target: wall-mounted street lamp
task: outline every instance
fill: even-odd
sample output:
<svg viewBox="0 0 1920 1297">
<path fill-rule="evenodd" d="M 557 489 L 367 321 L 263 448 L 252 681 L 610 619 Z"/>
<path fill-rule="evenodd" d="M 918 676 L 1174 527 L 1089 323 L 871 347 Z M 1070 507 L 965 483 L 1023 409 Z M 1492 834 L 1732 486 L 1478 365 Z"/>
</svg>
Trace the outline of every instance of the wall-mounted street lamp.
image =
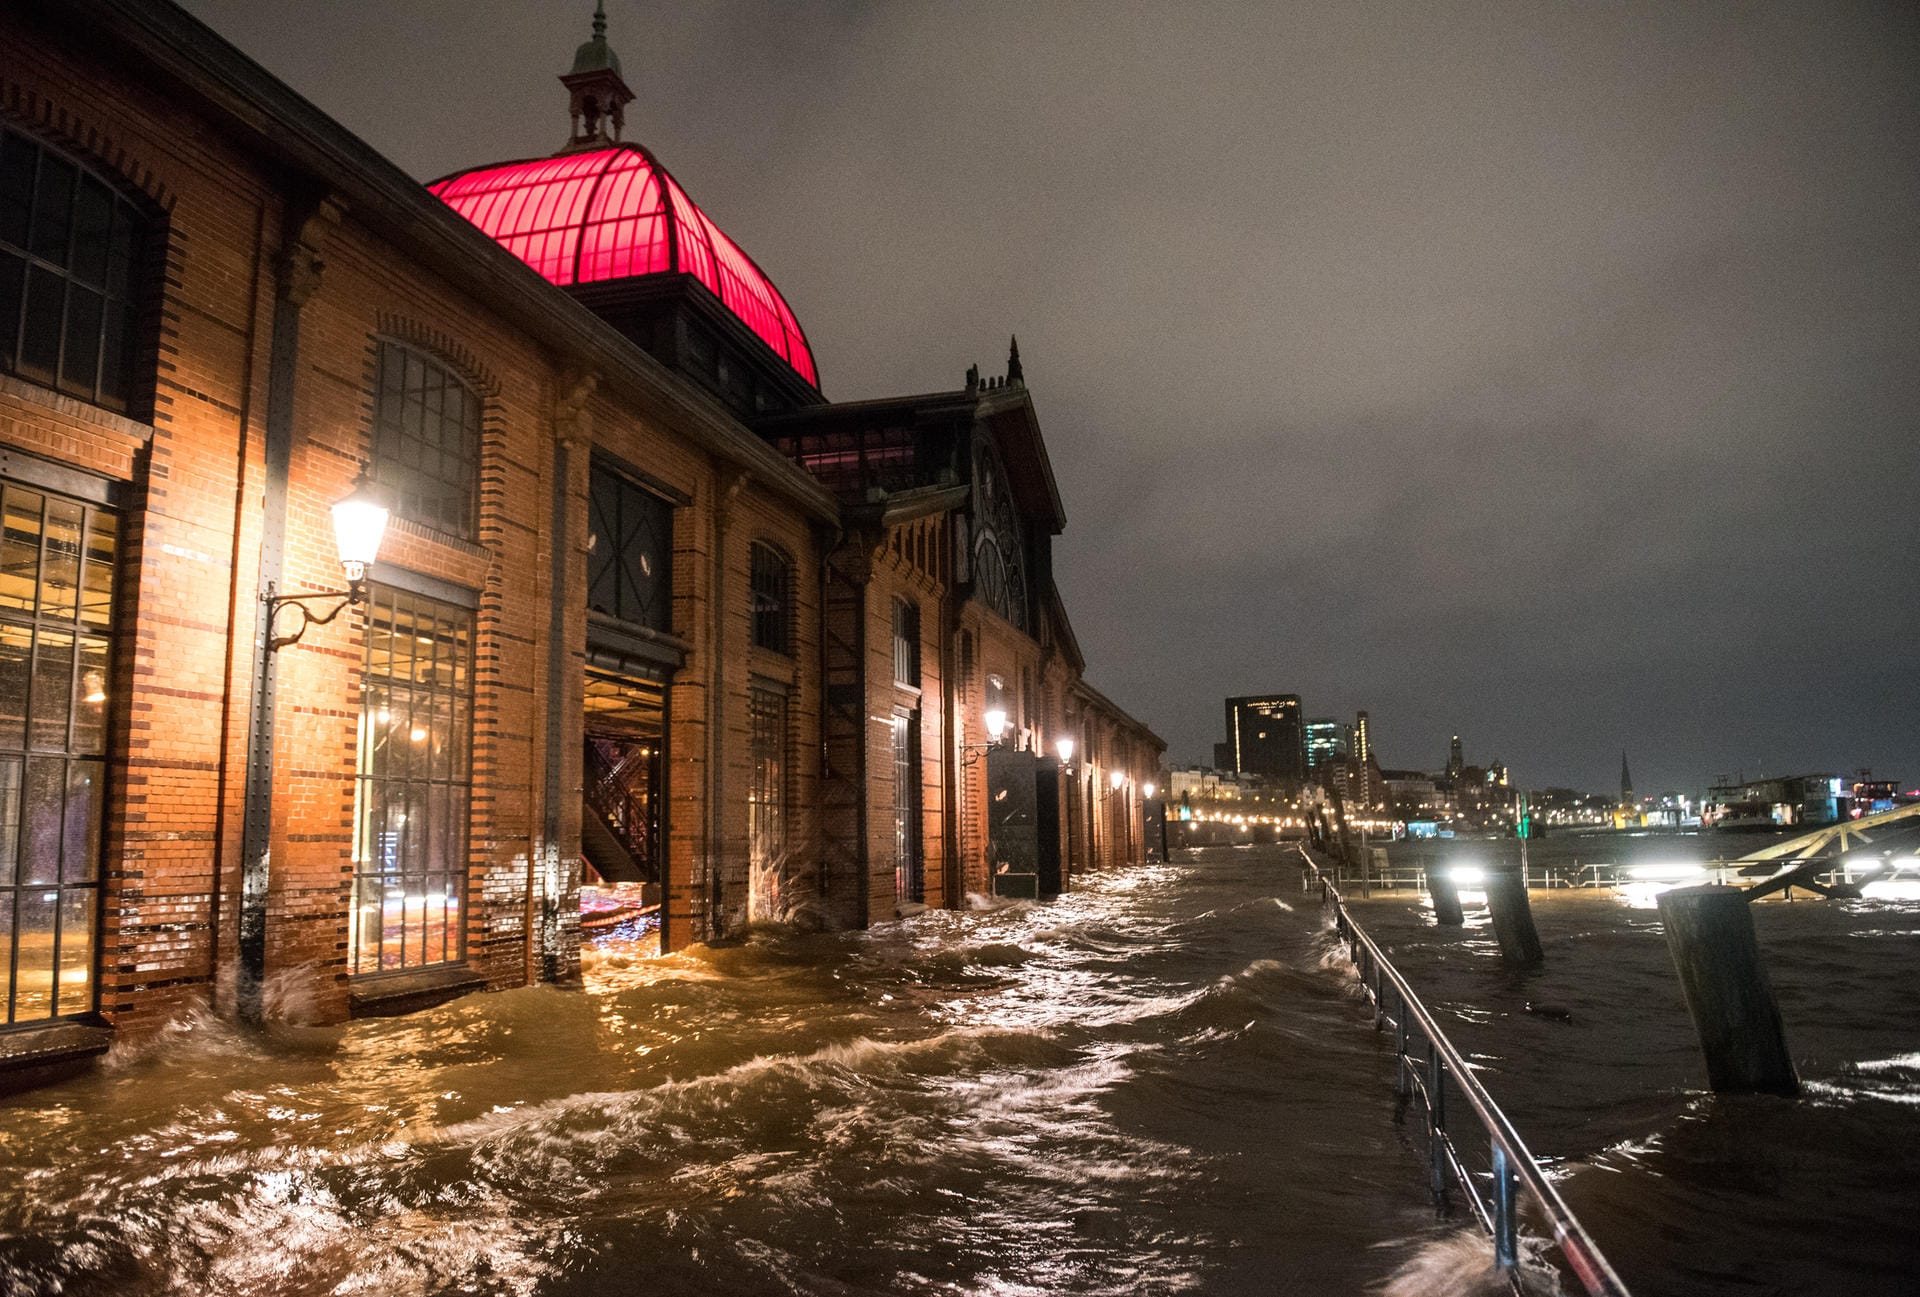
<svg viewBox="0 0 1920 1297">
<path fill-rule="evenodd" d="M 1155 795 L 1157 785 L 1152 781 L 1148 781 L 1142 784 L 1141 790 L 1143 798 L 1150 799 Z"/>
<path fill-rule="evenodd" d="M 324 590 L 292 595 L 279 595 L 270 581 L 264 597 L 268 608 L 268 653 L 298 642 L 310 627 L 329 623 L 348 607 L 366 601 L 366 570 L 376 560 L 389 517 L 389 510 L 363 472 L 350 493 L 331 507 L 339 558 L 348 584 L 345 590 Z M 293 606 L 302 616 L 298 629 L 289 634 L 274 634 L 275 621 L 283 607 Z M 336 602 L 325 613 L 316 614 L 310 605 L 331 600 Z"/>
<path fill-rule="evenodd" d="M 1062 736 L 1056 740 L 1056 751 L 1063 770 L 1071 773 L 1071 760 L 1076 746 L 1075 741 L 1071 736 Z"/>
<path fill-rule="evenodd" d="M 1126 783 L 1126 776 L 1123 770 L 1116 769 L 1110 772 L 1109 781 L 1111 789 L 1117 792 Z"/>
<path fill-rule="evenodd" d="M 999 746 L 1008 726 L 1008 715 L 1004 707 L 994 705 L 988 707 L 981 716 L 989 737 L 986 743 L 967 744 L 963 746 L 962 769 L 973 766 L 984 753 Z"/>
</svg>

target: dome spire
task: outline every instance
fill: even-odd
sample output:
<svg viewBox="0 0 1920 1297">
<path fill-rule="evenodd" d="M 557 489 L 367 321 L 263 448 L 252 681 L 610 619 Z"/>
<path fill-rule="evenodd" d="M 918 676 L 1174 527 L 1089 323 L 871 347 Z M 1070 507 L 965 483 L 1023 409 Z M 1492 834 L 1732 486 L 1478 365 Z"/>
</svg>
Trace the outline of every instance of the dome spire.
<svg viewBox="0 0 1920 1297">
<path fill-rule="evenodd" d="M 570 138 L 562 153 L 602 148 L 619 141 L 624 122 L 624 107 L 636 97 L 623 80 L 619 58 L 607 41 L 604 0 L 597 0 L 590 38 L 577 48 L 571 70 L 559 78 L 569 93 L 569 109 L 572 126 Z"/>
</svg>

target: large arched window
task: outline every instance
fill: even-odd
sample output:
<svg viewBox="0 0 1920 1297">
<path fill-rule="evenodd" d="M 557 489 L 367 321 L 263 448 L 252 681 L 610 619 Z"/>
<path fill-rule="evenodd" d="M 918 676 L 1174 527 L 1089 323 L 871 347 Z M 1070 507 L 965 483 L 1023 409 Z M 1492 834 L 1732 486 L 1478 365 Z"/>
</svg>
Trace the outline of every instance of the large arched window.
<svg viewBox="0 0 1920 1297">
<path fill-rule="evenodd" d="M 73 159 L 15 131 L 0 128 L 0 369 L 114 410 L 127 411 L 134 395 L 134 302 L 136 265 L 146 233 L 146 220 L 135 204 L 110 182 Z"/>
<path fill-rule="evenodd" d="M 380 341 L 372 441 L 373 477 L 394 491 L 399 515 L 456 536 L 470 539 L 474 533 L 481 422 L 479 396 L 461 377 L 430 355 L 392 341 Z"/>
<path fill-rule="evenodd" d="M 976 532 L 974 547 L 974 580 L 976 597 L 1021 630 L 1027 629 L 1027 602 L 1021 534 L 1010 491 L 991 444 L 983 440 L 976 446 L 974 515 Z"/>
</svg>

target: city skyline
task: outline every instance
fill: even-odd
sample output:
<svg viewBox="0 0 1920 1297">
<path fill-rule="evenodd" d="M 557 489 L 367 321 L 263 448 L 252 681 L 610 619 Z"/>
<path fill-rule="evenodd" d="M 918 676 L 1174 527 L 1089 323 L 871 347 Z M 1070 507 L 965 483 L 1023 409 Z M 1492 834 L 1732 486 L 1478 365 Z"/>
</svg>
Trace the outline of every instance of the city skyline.
<svg viewBox="0 0 1920 1297">
<path fill-rule="evenodd" d="M 834 400 L 955 385 L 970 362 L 994 366 L 1017 332 L 1072 515 L 1055 551 L 1059 580 L 1106 687 L 1186 753 L 1206 753 L 1220 699 L 1281 682 L 1307 699 L 1366 701 L 1390 756 L 1463 728 L 1534 782 L 1606 787 L 1620 746 L 1635 749 L 1648 787 L 1699 783 L 1722 771 L 1873 767 L 1911 780 L 1920 770 L 1907 663 L 1920 618 L 1909 583 L 1872 581 L 1909 544 L 1920 348 L 1920 184 L 1898 159 L 1920 124 L 1909 60 L 1919 18 L 1898 6 L 1635 13 L 1517 6 L 1349 11 L 1143 6 L 1112 15 L 982 4 L 791 9 L 762 2 L 668 10 L 614 0 L 607 14 L 636 93 L 627 133 L 657 151 L 794 302 Z M 545 155 L 562 141 L 552 78 L 580 37 L 574 9 L 436 2 L 313 12 L 297 24 L 240 0 L 193 0 L 192 11 L 423 180 L 487 159 Z M 822 229 L 860 250 L 851 257 L 821 246 Z"/>
</svg>

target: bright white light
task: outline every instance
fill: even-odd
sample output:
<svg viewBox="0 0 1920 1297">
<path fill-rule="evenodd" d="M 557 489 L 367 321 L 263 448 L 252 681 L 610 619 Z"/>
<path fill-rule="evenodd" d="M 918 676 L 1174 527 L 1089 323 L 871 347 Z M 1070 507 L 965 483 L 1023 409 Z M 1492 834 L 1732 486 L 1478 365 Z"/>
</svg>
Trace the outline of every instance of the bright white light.
<svg viewBox="0 0 1920 1297">
<path fill-rule="evenodd" d="M 1146 798 L 1152 798 L 1156 790 L 1156 784 L 1150 781 L 1142 784 L 1142 795 Z"/>
<path fill-rule="evenodd" d="M 997 742 L 1006 728 L 1008 721 L 1007 713 L 1003 707 L 991 707 L 984 712 L 983 719 L 990 738 Z"/>
<path fill-rule="evenodd" d="M 1865 898 L 1880 900 L 1920 901 L 1920 880 L 1908 879 L 1882 878 L 1861 887 L 1861 895 Z"/>
<path fill-rule="evenodd" d="M 1702 865 L 1684 862 L 1668 862 L 1630 867 L 1626 872 L 1629 877 L 1638 880 L 1671 881 L 1702 876 L 1706 871 Z"/>
<path fill-rule="evenodd" d="M 1109 778 L 1110 785 L 1112 789 L 1117 790 L 1121 788 L 1126 780 L 1126 776 L 1123 771 L 1116 769 L 1111 772 Z"/>
<path fill-rule="evenodd" d="M 359 581 L 377 557 L 389 518 L 389 510 L 363 477 L 348 495 L 331 507 L 340 560 L 350 581 Z"/>
<path fill-rule="evenodd" d="M 1069 736 L 1064 736 L 1057 739 L 1056 744 L 1056 749 L 1060 761 L 1064 764 L 1070 762 L 1075 748 L 1075 740 Z"/>
<path fill-rule="evenodd" d="M 1457 884 L 1478 884 L 1485 882 L 1485 872 L 1482 867 L 1470 865 L 1459 865 L 1451 868 L 1449 872 L 1450 879 Z"/>
</svg>

